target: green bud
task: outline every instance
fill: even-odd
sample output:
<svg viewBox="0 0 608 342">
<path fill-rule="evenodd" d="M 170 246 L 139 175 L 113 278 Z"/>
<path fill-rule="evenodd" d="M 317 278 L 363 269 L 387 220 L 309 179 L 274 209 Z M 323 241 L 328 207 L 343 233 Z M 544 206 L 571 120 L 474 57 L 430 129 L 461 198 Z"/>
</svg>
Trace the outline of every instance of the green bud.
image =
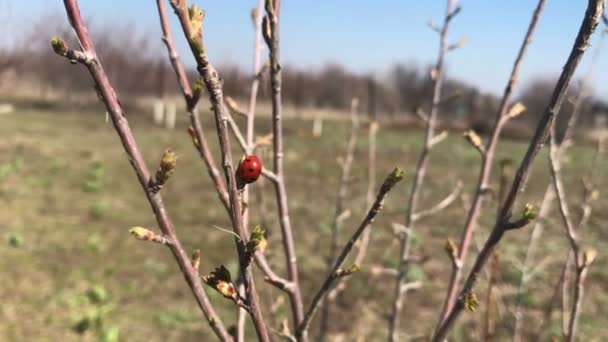
<svg viewBox="0 0 608 342">
<path fill-rule="evenodd" d="M 162 186 L 171 176 L 175 170 L 177 159 L 177 155 L 170 149 L 166 149 L 163 155 L 159 164 L 159 168 L 156 173 L 156 179 L 157 185 Z"/>
<path fill-rule="evenodd" d="M 133 227 L 129 229 L 129 233 L 130 233 L 138 239 L 140 240 L 144 240 L 148 241 L 153 239 L 155 235 L 156 234 L 152 231 L 146 228 L 140 227 Z"/>
<path fill-rule="evenodd" d="M 537 216 L 537 212 L 536 214 L 534 206 L 530 204 L 526 204 L 523 212 L 523 216 L 527 221 L 531 221 L 535 219 Z"/>
<path fill-rule="evenodd" d="M 204 82 L 202 78 L 203 77 L 198 77 L 194 83 L 193 86 L 193 97 L 195 98 L 199 98 L 203 91 L 204 87 Z"/>
<path fill-rule="evenodd" d="M 396 167 L 389 175 L 385 180 L 383 186 L 383 187 L 387 187 L 391 188 L 395 185 L 402 180 L 403 180 L 405 173 L 403 170 L 398 167 Z"/>
<path fill-rule="evenodd" d="M 466 310 L 473 312 L 479 307 L 479 302 L 475 294 L 471 291 L 468 291 L 464 296 L 464 306 Z"/>
<path fill-rule="evenodd" d="M 54 37 L 51 41 L 51 45 L 55 53 L 62 56 L 66 54 L 68 50 L 68 47 L 64 40 L 58 37 Z"/>
<path fill-rule="evenodd" d="M 266 247 L 267 242 L 264 236 L 265 230 L 258 224 L 251 232 L 249 241 L 247 244 L 247 252 L 252 254 L 259 250 L 263 252 Z"/>
</svg>

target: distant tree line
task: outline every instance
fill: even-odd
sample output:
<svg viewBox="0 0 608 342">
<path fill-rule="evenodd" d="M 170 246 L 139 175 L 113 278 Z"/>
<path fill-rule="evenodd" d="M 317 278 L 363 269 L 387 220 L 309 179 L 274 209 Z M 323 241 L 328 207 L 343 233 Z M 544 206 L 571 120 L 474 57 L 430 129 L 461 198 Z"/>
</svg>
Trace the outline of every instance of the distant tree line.
<svg viewBox="0 0 608 342">
<path fill-rule="evenodd" d="M 431 67 L 411 64 L 394 64 L 388 69 L 376 74 L 360 74 L 352 72 L 337 64 L 330 64 L 314 70 L 310 70 L 288 65 L 283 67 L 283 93 L 284 103 L 296 109 L 314 108 L 348 111 L 351 98 L 358 97 L 362 108 L 370 112 L 386 116 L 396 116 L 428 111 L 432 92 Z M 178 88 L 169 65 L 163 55 L 163 48 L 160 41 L 152 41 L 149 34 L 138 33 L 133 24 L 105 25 L 95 25 L 91 34 L 98 47 L 99 56 L 117 91 L 126 99 L 141 96 L 164 96 Z M 0 80 L 12 74 L 14 82 L 36 85 L 36 89 L 47 89 L 56 92 L 64 92 L 72 97 L 81 93 L 90 94 L 91 81 L 84 69 L 75 68 L 61 59 L 53 58 L 53 52 L 48 47 L 48 36 L 39 32 L 57 32 L 66 37 L 72 36 L 60 18 L 50 17 L 33 24 L 31 32 L 23 42 L 13 49 L 0 51 Z M 452 119 L 464 120 L 481 132 L 489 131 L 492 124 L 491 119 L 498 108 L 499 94 L 489 94 L 474 86 L 448 76 L 445 85 L 445 100 L 441 105 L 441 111 Z M 548 79 L 534 79 L 521 87 L 519 100 L 528 107 L 528 114 L 521 117 L 520 122 L 535 126 L 549 98 L 555 80 Z M 252 76 L 249 69 L 231 65 L 218 65 L 225 84 L 225 93 L 237 99 L 247 99 Z M 585 113 L 606 108 L 606 104 L 589 98 L 584 103 Z M 269 87 L 261 87 L 259 96 L 262 101 L 269 99 Z M 569 100 L 562 110 L 571 111 L 572 105 Z M 587 123 L 592 120 L 583 114 L 582 121 Z M 191 79 L 195 79 L 196 70 L 191 69 Z M 572 87 L 571 93 L 576 94 L 576 87 Z M 559 116 L 565 121 L 568 115 Z"/>
</svg>

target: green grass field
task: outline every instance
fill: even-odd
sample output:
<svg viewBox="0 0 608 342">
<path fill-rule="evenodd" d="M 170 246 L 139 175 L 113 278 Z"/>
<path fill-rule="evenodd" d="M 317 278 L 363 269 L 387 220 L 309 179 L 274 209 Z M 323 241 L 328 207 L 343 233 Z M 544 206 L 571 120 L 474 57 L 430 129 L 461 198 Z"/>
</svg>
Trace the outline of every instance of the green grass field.
<svg viewBox="0 0 608 342">
<path fill-rule="evenodd" d="M 123 341 L 203 341 L 214 340 L 168 250 L 161 246 L 137 241 L 127 233 L 130 226 L 156 227 L 154 218 L 111 125 L 105 123 L 103 113 L 21 112 L 0 116 L 0 238 L 0 341 L 113 341 L 118 332 Z M 339 173 L 336 157 L 342 154 L 349 127 L 342 123 L 326 123 L 324 134 L 319 140 L 300 133 L 310 132 L 311 122 L 292 119 L 285 122 L 287 188 L 306 304 L 325 275 L 325 257 L 329 243 L 329 224 L 333 213 Z M 352 276 L 348 287 L 332 308 L 332 335 L 349 342 L 361 335 L 365 341 L 384 340 L 394 281 L 388 277 L 374 277 L 365 271 L 372 265 L 396 266 L 399 241 L 392 235 L 391 222 L 402 222 L 412 174 L 421 143 L 421 133 L 414 130 L 381 127 L 378 138 L 378 179 L 384 177 L 396 164 L 407 170 L 406 179 L 392 192 L 374 227 L 370 251 L 362 272 Z M 163 150 L 169 146 L 179 154 L 177 170 L 162 192 L 182 242 L 189 251 L 201 248 L 203 273 L 222 263 L 236 273 L 236 262 L 233 238 L 213 226 L 229 228 L 227 217 L 186 131 L 186 117 L 181 117 L 175 131 L 160 129 L 141 116 L 129 120 L 150 168 L 155 169 Z M 448 279 L 450 263 L 442 248 L 446 237 L 459 241 L 466 211 L 458 201 L 438 216 L 418 222 L 413 253 L 430 257 L 428 262 L 413 268 L 410 277 L 424 281 L 424 286 L 406 297 L 402 327 L 404 340 L 429 334 L 438 315 Z M 594 246 L 600 253 L 591 268 L 579 330 L 579 341 L 608 340 L 605 324 L 608 313 L 608 258 L 605 252 L 608 239 L 608 197 L 601 192 L 582 238 L 586 246 Z M 421 208 L 429 207 L 448 194 L 459 179 L 465 183 L 465 192 L 471 195 L 478 173 L 479 155 L 455 132 L 432 153 L 428 178 L 422 194 Z M 547 262 L 531 284 L 531 291 L 525 295 L 527 333 L 533 331 L 552 295 L 569 248 L 558 215 L 552 214 L 542 239 L 539 257 Z M 508 234 L 500 248 L 499 290 L 504 309 L 497 319 L 497 340 L 508 340 L 512 332 L 514 295 L 531 226 Z M 353 213 L 339 235 L 344 242 L 364 215 L 367 163 L 367 133 L 360 134 L 347 206 Z M 282 274 L 284 265 L 271 187 L 263 188 L 264 204 L 252 200 L 252 225 L 268 219 L 269 259 Z M 580 204 L 580 178 L 585 174 L 593 154 L 591 146 L 573 146 L 564 174 L 573 206 Z M 527 202 L 539 204 L 548 182 L 546 150 L 537 159 L 532 177 L 520 198 L 517 211 Z M 452 336 L 458 341 L 478 339 L 485 313 L 484 303 L 476 312 L 464 312 Z M 488 200 L 475 237 L 482 244 L 494 218 L 497 203 Z M 228 326 L 235 322 L 234 306 L 211 290 L 207 292 Z M 520 142 L 501 142 L 497 160 L 508 156 L 518 163 L 526 145 Z M 262 302 L 268 308 L 281 293 L 261 284 L 260 272 L 256 270 Z M 606 160 L 597 169 L 600 191 L 608 186 Z M 203 121 L 217 157 L 217 140 L 207 112 Z M 269 321 L 275 327 L 289 314 L 285 303 Z M 556 311 L 545 339 L 560 332 L 560 317 Z M 481 299 L 485 297 L 486 281 L 482 278 L 476 292 Z M 267 134 L 269 122 L 258 121 L 258 134 Z M 261 151 L 262 159 L 270 162 L 268 151 Z M 497 166 L 492 181 L 496 184 Z"/>
</svg>

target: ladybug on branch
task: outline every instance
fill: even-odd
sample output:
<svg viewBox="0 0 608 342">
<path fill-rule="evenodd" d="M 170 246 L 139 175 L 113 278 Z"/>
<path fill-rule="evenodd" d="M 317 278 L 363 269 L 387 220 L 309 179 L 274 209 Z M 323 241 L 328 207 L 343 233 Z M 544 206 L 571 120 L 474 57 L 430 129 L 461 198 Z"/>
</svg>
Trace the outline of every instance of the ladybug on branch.
<svg viewBox="0 0 608 342">
<path fill-rule="evenodd" d="M 246 184 L 252 183 L 256 181 L 261 175 L 263 166 L 261 161 L 258 156 L 254 155 L 246 155 L 241 161 L 238 168 L 236 172 L 237 184 L 238 189 L 243 189 Z"/>
</svg>

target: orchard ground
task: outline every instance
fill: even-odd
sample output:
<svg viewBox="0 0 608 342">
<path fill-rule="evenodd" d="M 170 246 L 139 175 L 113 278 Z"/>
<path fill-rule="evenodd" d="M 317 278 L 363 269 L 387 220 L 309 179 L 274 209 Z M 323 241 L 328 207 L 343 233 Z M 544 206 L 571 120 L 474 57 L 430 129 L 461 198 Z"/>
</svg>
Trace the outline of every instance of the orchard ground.
<svg viewBox="0 0 608 342">
<path fill-rule="evenodd" d="M 155 220 L 114 131 L 99 112 L 35 111 L 23 110 L 0 116 L 0 275 L 0 341 L 92 341 L 101 338 L 110 341 L 118 333 L 124 341 L 191 341 L 214 340 L 169 251 L 160 245 L 138 241 L 127 233 L 132 225 L 156 229 Z M 337 158 L 342 155 L 350 127 L 347 122 L 326 121 L 321 138 L 312 138 L 310 120 L 285 119 L 285 157 L 287 189 L 306 305 L 327 273 L 324 259 L 329 247 L 329 230 L 340 173 Z M 394 284 L 392 277 L 370 275 L 371 266 L 396 267 L 398 243 L 390 223 L 402 223 L 412 175 L 422 141 L 422 131 L 383 125 L 378 133 L 378 183 L 397 164 L 406 171 L 406 178 L 390 195 L 373 228 L 372 242 L 362 271 L 352 276 L 346 289 L 332 307 L 331 335 L 349 341 L 361 336 L 366 341 L 384 340 L 386 332 L 385 316 L 390 310 Z M 201 273 L 207 273 L 222 263 L 236 275 L 236 258 L 233 237 L 214 226 L 229 228 L 228 218 L 186 131 L 188 119 L 181 113 L 174 132 L 153 125 L 147 115 L 135 114 L 127 115 L 150 169 L 155 170 L 164 148 L 172 148 L 179 156 L 177 170 L 162 192 L 178 234 L 188 251 L 201 248 Z M 447 237 L 459 241 L 466 213 L 466 196 L 441 213 L 421 221 L 416 225 L 413 254 L 428 257 L 427 261 L 410 269 L 409 279 L 423 281 L 423 287 L 408 294 L 404 306 L 402 330 L 404 340 L 428 335 L 434 327 L 446 290 L 451 265 L 442 247 Z M 608 197 L 606 193 L 608 163 L 605 158 L 596 171 L 600 196 L 594 203 L 591 221 L 582 234 L 584 245 L 598 249 L 598 257 L 590 269 L 580 325 L 580 341 L 608 339 L 604 318 L 608 317 L 608 258 L 605 252 L 608 239 Z M 422 193 L 421 209 L 432 206 L 452 191 L 458 180 L 464 181 L 464 193 L 470 197 L 478 177 L 480 157 L 457 132 L 453 133 L 432 152 L 429 171 Z M 554 211 L 548 219 L 538 255 L 540 268 L 530 284 L 531 290 L 519 298 L 526 307 L 525 329 L 529 337 L 534 332 L 554 292 L 569 249 L 562 225 Z M 496 322 L 498 340 L 511 337 L 516 288 L 521 275 L 520 268 L 531 230 L 530 226 L 509 233 L 500 247 L 499 310 Z M 345 242 L 364 215 L 367 174 L 367 125 L 362 124 L 346 206 L 353 212 L 340 231 L 341 242 Z M 257 182 L 250 187 L 260 189 L 263 200 L 254 194 L 251 199 L 252 225 L 262 223 L 269 234 L 268 258 L 278 271 L 285 273 L 274 199 L 270 183 Z M 563 173 L 575 216 L 581 200 L 581 178 L 586 174 L 594 151 L 591 144 L 580 141 L 571 149 Z M 464 312 L 452 334 L 455 341 L 478 340 L 485 315 L 486 280 L 484 276 L 475 291 L 482 305 L 476 312 Z M 548 183 L 547 152 L 545 148 L 534 165 L 534 170 L 516 210 L 526 203 L 539 204 Z M 263 284 L 259 270 L 254 270 L 269 323 L 277 329 L 282 318 L 291 316 L 280 292 Z M 503 140 L 499 145 L 491 186 L 497 188 L 499 159 L 510 158 L 519 163 L 527 142 Z M 496 200 L 489 199 L 475 236 L 477 245 L 482 244 L 495 218 Z M 227 325 L 235 323 L 234 305 L 208 288 L 208 294 Z M 200 114 L 218 163 L 217 140 L 209 112 Z M 556 309 L 543 340 L 560 334 L 560 317 Z M 256 132 L 262 136 L 270 131 L 268 117 L 258 119 Z M 271 167 L 270 149 L 264 146 L 259 155 Z M 272 316 L 267 309 L 274 305 L 277 312 Z M 476 255 L 475 243 L 471 255 Z"/>
</svg>

